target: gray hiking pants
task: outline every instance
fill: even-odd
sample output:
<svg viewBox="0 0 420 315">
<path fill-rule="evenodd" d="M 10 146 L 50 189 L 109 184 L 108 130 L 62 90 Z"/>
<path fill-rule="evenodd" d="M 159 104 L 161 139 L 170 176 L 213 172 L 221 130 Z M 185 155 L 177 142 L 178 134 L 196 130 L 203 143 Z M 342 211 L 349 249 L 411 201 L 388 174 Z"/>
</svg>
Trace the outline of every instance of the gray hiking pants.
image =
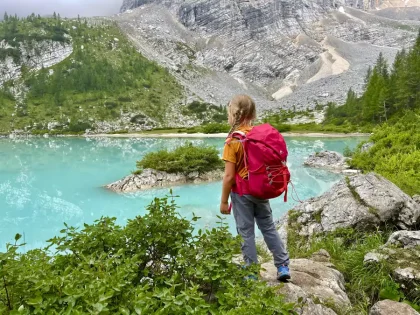
<svg viewBox="0 0 420 315">
<path fill-rule="evenodd" d="M 238 234 L 243 238 L 242 249 L 243 256 L 246 264 L 258 263 L 255 238 L 255 220 L 263 236 L 266 244 L 273 255 L 274 263 L 277 268 L 282 265 L 289 265 L 289 257 L 281 240 L 273 222 L 272 211 L 268 200 L 261 200 L 249 195 L 241 196 L 232 192 L 231 195 L 231 199 L 233 207 L 233 212 L 236 224 Z"/>
</svg>

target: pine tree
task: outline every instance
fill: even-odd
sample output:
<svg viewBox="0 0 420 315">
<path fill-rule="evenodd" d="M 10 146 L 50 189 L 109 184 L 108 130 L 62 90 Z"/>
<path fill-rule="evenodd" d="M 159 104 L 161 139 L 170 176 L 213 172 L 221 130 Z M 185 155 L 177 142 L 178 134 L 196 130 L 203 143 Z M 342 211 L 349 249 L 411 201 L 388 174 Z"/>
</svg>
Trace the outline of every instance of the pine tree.
<svg viewBox="0 0 420 315">
<path fill-rule="evenodd" d="M 408 55 L 407 62 L 407 78 L 408 76 L 407 85 L 407 89 L 411 92 L 410 98 L 408 102 L 408 108 L 413 109 L 420 109 L 420 29 L 415 43 L 413 47 L 410 51 Z"/>
<path fill-rule="evenodd" d="M 369 66 L 365 77 L 364 80 L 364 87 L 366 90 L 369 81 L 372 74 L 372 68 L 373 67 Z"/>
<path fill-rule="evenodd" d="M 395 58 L 391 72 L 389 83 L 389 100 L 391 105 L 390 108 L 390 114 L 396 113 L 400 108 L 402 103 L 401 91 L 405 88 L 403 88 L 406 84 L 405 74 L 406 70 L 406 62 L 407 54 L 404 48 L 402 51 L 398 52 Z"/>
<path fill-rule="evenodd" d="M 6 11 L 4 14 L 4 21 L 7 22 L 8 22 L 9 18 L 8 14 L 7 13 Z"/>
</svg>

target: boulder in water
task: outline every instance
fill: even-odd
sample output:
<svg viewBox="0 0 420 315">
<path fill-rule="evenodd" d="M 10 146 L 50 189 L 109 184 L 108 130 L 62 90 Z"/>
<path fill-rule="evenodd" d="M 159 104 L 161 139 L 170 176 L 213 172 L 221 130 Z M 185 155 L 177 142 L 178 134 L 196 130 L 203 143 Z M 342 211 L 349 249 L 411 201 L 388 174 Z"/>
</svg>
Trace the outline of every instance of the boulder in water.
<svg viewBox="0 0 420 315">
<path fill-rule="evenodd" d="M 317 152 L 309 156 L 304 163 L 305 166 L 320 168 L 328 170 L 337 172 L 341 172 L 349 168 L 348 163 L 347 165 L 347 160 L 344 156 L 337 152 L 333 151 L 320 151 L 322 152 Z"/>
</svg>

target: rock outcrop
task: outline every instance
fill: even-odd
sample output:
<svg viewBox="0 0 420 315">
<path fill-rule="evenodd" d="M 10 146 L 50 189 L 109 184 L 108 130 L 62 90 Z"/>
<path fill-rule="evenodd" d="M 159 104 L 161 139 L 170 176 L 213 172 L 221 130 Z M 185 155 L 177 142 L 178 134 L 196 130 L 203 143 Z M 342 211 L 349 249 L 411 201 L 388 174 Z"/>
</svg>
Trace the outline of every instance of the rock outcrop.
<svg viewBox="0 0 420 315">
<path fill-rule="evenodd" d="M 364 260 L 365 264 L 375 264 L 381 261 L 385 261 L 392 266 L 393 271 L 391 275 L 394 281 L 400 284 L 401 289 L 411 296 L 415 291 L 418 295 L 418 288 L 420 285 L 420 231 L 397 231 L 390 236 L 386 244 L 376 250 L 365 255 Z"/>
<path fill-rule="evenodd" d="M 297 312 L 302 315 L 312 315 L 337 314 L 332 309 L 324 305 L 333 305 L 338 309 L 347 309 L 351 307 L 349 299 L 345 291 L 344 276 L 338 271 L 334 267 L 329 261 L 329 255 L 323 251 L 318 256 L 324 257 L 323 262 L 318 261 L 316 257 L 309 259 L 291 259 L 289 267 L 291 271 L 292 276 L 291 280 L 280 289 L 279 293 L 284 295 L 287 302 L 297 302 L 300 298 L 303 303 L 303 307 Z M 276 278 L 276 269 L 272 262 L 262 264 L 262 269 L 261 273 L 262 279 L 270 285 L 278 285 Z"/>
<path fill-rule="evenodd" d="M 305 160 L 304 165 L 310 167 L 320 168 L 336 172 L 341 172 L 349 168 L 349 166 L 347 163 L 347 159 L 341 154 L 337 152 L 333 151 L 323 151 L 317 152 L 312 154 Z"/>
<path fill-rule="evenodd" d="M 377 302 L 371 309 L 368 315 L 420 315 L 417 311 L 416 311 L 410 306 L 404 303 L 397 302 L 390 300 L 384 300 Z"/>
<path fill-rule="evenodd" d="M 343 179 L 322 196 L 310 199 L 298 205 L 290 211 L 281 220 L 278 228 L 283 239 L 287 238 L 287 228 L 292 226 L 299 235 L 309 236 L 315 233 L 330 232 L 340 228 L 350 227 L 364 229 L 375 228 L 384 224 L 392 224 L 401 229 L 409 229 L 420 223 L 420 205 L 391 182 L 379 175 L 371 173 L 366 175 L 360 174 Z"/>
<path fill-rule="evenodd" d="M 386 244 L 386 246 L 390 246 L 395 245 L 393 246 L 401 247 L 406 249 L 409 248 L 420 247 L 420 231 L 399 231 L 392 233 Z"/>
<path fill-rule="evenodd" d="M 116 192 L 122 192 L 122 193 L 139 191 L 148 189 L 175 186 L 190 183 L 199 183 L 217 181 L 223 178 L 223 170 L 217 170 L 201 174 L 195 172 L 185 175 L 180 173 L 174 174 L 149 169 L 145 169 L 140 175 L 133 174 L 113 183 L 107 185 L 104 187 Z"/>
<path fill-rule="evenodd" d="M 20 75 L 22 65 L 25 65 L 32 69 L 38 70 L 42 68 L 48 68 L 66 59 L 73 51 L 73 47 L 71 43 L 64 43 L 48 40 L 50 41 L 46 41 L 27 43 L 25 42 L 20 44 L 20 54 L 25 57 L 19 62 L 15 61 L 12 57 L 7 57 L 3 60 L 0 59 L 0 86 L 3 82 L 18 78 Z M 3 40 L 0 44 L 0 48 L 7 49 L 9 45 Z"/>
</svg>

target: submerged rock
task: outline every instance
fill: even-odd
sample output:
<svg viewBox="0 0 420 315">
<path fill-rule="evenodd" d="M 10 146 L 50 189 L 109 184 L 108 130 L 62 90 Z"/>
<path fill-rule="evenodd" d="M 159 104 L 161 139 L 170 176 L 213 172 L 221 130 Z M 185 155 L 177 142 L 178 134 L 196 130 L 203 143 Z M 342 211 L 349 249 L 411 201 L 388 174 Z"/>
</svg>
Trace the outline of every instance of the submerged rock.
<svg viewBox="0 0 420 315">
<path fill-rule="evenodd" d="M 377 302 L 371 309 L 369 315 L 420 315 L 417 311 L 416 311 L 410 306 L 404 303 L 402 303 L 390 300 L 384 300 Z"/>
<path fill-rule="evenodd" d="M 180 185 L 188 183 L 197 183 L 217 181 L 221 180 L 223 177 L 223 170 L 217 170 L 201 174 L 194 172 L 187 175 L 181 174 L 182 173 L 172 174 L 151 169 L 146 169 L 140 174 L 132 174 L 120 180 L 105 186 L 106 188 L 116 192 L 132 192 L 154 188 L 167 187 L 176 185 Z"/>
<path fill-rule="evenodd" d="M 371 173 L 366 175 L 360 174 L 343 179 L 322 196 L 310 199 L 298 205 L 286 214 L 286 218 L 281 219 L 278 229 L 283 240 L 287 239 L 287 229 L 291 227 L 300 235 L 309 236 L 315 233 L 326 232 L 331 232 L 339 228 L 359 228 L 364 229 L 375 228 L 386 223 L 394 225 L 401 229 L 408 229 L 420 223 L 420 205 L 391 182 L 379 175 Z"/>
<path fill-rule="evenodd" d="M 317 168 L 321 168 L 333 171 L 340 172 L 349 168 L 348 163 L 347 165 L 347 160 L 344 156 L 337 152 L 333 151 L 320 151 L 322 152 L 317 152 L 309 156 L 304 163 L 305 166 L 313 167 Z"/>
</svg>

